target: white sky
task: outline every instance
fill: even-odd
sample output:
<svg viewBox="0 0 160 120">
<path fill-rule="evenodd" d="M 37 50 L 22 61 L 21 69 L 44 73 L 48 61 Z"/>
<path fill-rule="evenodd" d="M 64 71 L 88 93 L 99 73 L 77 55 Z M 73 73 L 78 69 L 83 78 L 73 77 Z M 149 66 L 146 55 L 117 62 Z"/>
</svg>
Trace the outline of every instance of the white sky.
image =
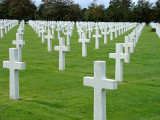
<svg viewBox="0 0 160 120">
<path fill-rule="evenodd" d="M 90 3 L 94 0 L 73 0 L 74 2 L 79 4 L 82 8 L 85 8 L 86 7 L 87 9 L 88 5 L 90 5 Z M 100 4 L 104 4 L 106 8 L 107 7 L 109 6 L 109 4 L 110 0 L 97 0 L 97 3 Z M 38 6 L 41 2 L 41 0 L 32 0 L 36 2 L 34 3 Z M 153 3 L 158 0 L 148 0 Z M 137 3 L 138 0 L 131 0 L 136 3 Z"/>
</svg>

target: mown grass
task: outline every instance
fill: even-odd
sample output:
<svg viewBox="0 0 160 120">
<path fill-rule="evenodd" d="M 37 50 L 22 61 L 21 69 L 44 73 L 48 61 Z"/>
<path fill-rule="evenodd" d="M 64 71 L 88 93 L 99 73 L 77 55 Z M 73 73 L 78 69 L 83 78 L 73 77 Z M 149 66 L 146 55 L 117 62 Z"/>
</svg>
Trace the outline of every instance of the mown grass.
<svg viewBox="0 0 160 120">
<path fill-rule="evenodd" d="M 115 43 L 120 43 L 124 42 L 124 36 L 128 35 L 131 31 L 129 31 L 122 35 L 112 41 L 108 40 L 108 44 L 104 45 L 103 37 L 100 40 L 100 50 L 95 50 L 95 41 L 93 37 L 90 43 L 87 44 L 88 48 L 88 57 L 85 58 L 81 56 L 81 43 L 78 43 L 78 35 L 75 27 L 71 42 L 71 51 L 66 53 L 66 71 L 58 71 L 58 52 L 53 50 L 51 53 L 47 52 L 47 39 L 44 45 L 41 42 L 41 38 L 38 38 L 36 34 L 30 26 L 26 24 L 24 38 L 26 44 L 23 48 L 23 56 L 22 61 L 26 63 L 26 70 L 20 72 L 20 101 L 15 101 L 9 100 L 9 70 L 3 68 L 1 61 L 8 60 L 9 48 L 16 47 L 11 43 L 15 38 L 15 34 L 17 30 L 18 26 L 12 29 L 4 38 L 0 38 L 0 77 L 0 119 L 3 120 L 93 120 L 93 88 L 83 86 L 83 77 L 88 76 L 93 76 L 93 61 L 100 60 L 106 61 L 106 74 L 107 78 L 114 79 L 115 73 L 115 59 L 109 59 L 109 53 L 115 52 Z M 131 64 L 124 64 L 124 83 L 118 83 L 118 89 L 114 91 L 107 90 L 106 96 L 107 100 L 107 120 L 160 120 L 160 46 L 160 40 L 156 34 L 150 32 L 151 27 L 147 26 L 144 30 L 135 49 L 135 53 L 131 55 Z M 53 40 L 53 46 L 58 46 L 58 41 L 57 36 L 54 36 L 57 38 Z"/>
</svg>

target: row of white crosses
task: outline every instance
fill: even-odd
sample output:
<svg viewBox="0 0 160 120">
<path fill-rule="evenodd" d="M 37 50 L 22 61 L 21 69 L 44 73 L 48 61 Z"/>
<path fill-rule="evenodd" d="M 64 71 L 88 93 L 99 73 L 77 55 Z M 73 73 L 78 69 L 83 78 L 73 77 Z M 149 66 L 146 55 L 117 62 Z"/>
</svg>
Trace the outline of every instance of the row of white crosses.
<svg viewBox="0 0 160 120">
<path fill-rule="evenodd" d="M 115 32 L 115 37 L 116 39 L 118 35 L 117 34 L 118 29 L 119 31 L 119 35 L 120 35 L 125 32 L 131 29 L 137 25 L 137 23 L 125 23 L 127 24 L 119 23 L 102 23 L 86 22 L 78 22 L 76 23 L 77 29 L 77 31 L 79 35 L 79 42 L 82 42 L 82 55 L 83 57 L 87 57 L 87 42 L 90 42 L 91 35 L 92 37 L 91 33 L 95 30 L 95 35 L 92 36 L 95 38 L 95 49 L 99 49 L 99 38 L 103 37 L 102 36 L 101 34 L 102 34 L 104 35 L 104 44 L 107 44 L 107 35 L 110 34 L 110 40 L 113 40 L 113 32 Z M 89 35 L 88 37 L 89 39 L 87 39 L 87 34 Z M 101 33 L 100 35 L 99 30 Z"/>
<path fill-rule="evenodd" d="M 150 25 L 151 27 L 156 29 L 156 32 L 159 38 L 160 38 L 160 24 L 158 23 L 150 23 Z"/>
<path fill-rule="evenodd" d="M 137 28 L 134 29 L 132 33 L 127 36 L 125 36 L 125 43 L 117 43 L 116 46 L 116 53 L 111 53 L 109 54 L 109 58 L 114 58 L 116 60 L 115 65 L 115 80 L 120 81 L 118 82 L 123 82 L 123 59 L 125 63 L 129 63 L 130 61 L 130 53 L 133 53 L 134 51 L 134 47 L 136 46 L 135 44 L 137 43 L 140 36 L 145 25 L 145 23 L 142 23 L 144 24 L 140 24 Z M 123 48 L 125 49 L 125 53 L 123 53 Z"/>
<path fill-rule="evenodd" d="M 56 22 L 52 21 L 54 22 L 48 21 L 50 22 L 38 21 L 29 21 L 29 25 L 32 26 L 32 27 L 35 31 L 39 31 L 37 32 L 38 36 L 40 36 L 39 33 L 43 34 L 42 35 L 42 43 L 46 42 L 45 41 L 46 38 L 48 42 L 47 46 L 48 52 L 52 52 L 52 39 L 56 38 L 55 37 L 54 32 L 55 34 L 55 30 L 57 30 L 59 43 L 59 46 L 54 46 L 54 50 L 59 51 L 59 70 L 60 70 L 64 71 L 65 69 L 65 53 L 66 51 L 70 51 L 70 37 L 72 36 L 73 32 L 74 23 L 72 22 Z M 67 46 L 65 46 L 65 38 L 61 37 L 60 33 L 64 34 L 65 36 L 66 34 L 67 40 Z M 47 35 L 45 35 L 46 29 L 48 30 Z"/>
<path fill-rule="evenodd" d="M 106 62 L 104 61 L 95 61 L 94 64 L 94 77 L 84 77 L 83 80 L 83 84 L 86 86 L 93 87 L 94 89 L 94 120 L 106 120 L 106 89 L 114 90 L 117 89 L 117 81 L 122 82 L 123 80 L 123 58 L 128 64 L 130 60 L 130 53 L 133 53 L 134 51 L 134 44 L 132 43 L 130 43 L 129 36 L 126 36 L 125 39 L 125 43 L 117 43 L 116 46 L 116 53 L 110 53 L 109 56 L 110 58 L 114 58 L 116 59 L 116 63 L 115 80 L 107 79 L 105 73 L 106 75 Z M 145 25 L 145 23 L 143 24 L 138 26 L 135 30 L 139 32 L 139 35 L 140 35 Z M 136 38 L 133 39 L 139 39 L 139 37 L 140 36 L 135 35 Z M 123 53 L 123 46 L 125 49 L 125 53 Z M 83 33 L 82 37 L 82 39 L 84 35 Z"/>
<path fill-rule="evenodd" d="M 0 37 L 3 38 L 4 37 L 4 33 L 7 34 L 9 30 L 10 31 L 14 26 L 18 25 L 19 21 L 17 20 L 0 20 Z"/>
<path fill-rule="evenodd" d="M 9 88 L 10 99 L 15 100 L 19 100 L 19 70 L 24 70 L 25 68 L 25 64 L 26 63 L 22 62 L 22 48 L 25 43 L 25 40 L 24 42 L 22 35 L 23 37 L 24 28 L 24 24 L 25 24 L 23 20 L 20 24 L 19 29 L 18 27 L 18 32 L 16 34 L 16 40 L 12 41 L 14 42 L 12 43 L 16 45 L 16 48 L 9 48 L 9 61 L 3 61 L 3 66 L 4 68 L 8 68 L 10 71 L 10 82 L 9 86 L 10 86 Z"/>
</svg>

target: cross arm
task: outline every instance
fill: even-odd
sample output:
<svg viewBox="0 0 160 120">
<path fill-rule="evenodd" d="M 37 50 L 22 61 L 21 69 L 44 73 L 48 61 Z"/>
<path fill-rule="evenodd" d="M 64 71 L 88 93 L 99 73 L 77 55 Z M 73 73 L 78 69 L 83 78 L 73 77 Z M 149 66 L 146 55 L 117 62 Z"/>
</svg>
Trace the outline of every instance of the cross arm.
<svg viewBox="0 0 160 120">
<path fill-rule="evenodd" d="M 93 35 L 93 37 L 96 37 L 96 35 Z"/>
<path fill-rule="evenodd" d="M 109 53 L 109 58 L 116 58 L 116 53 Z"/>
<path fill-rule="evenodd" d="M 83 80 L 83 85 L 85 86 L 94 87 L 94 77 L 84 77 Z"/>
<path fill-rule="evenodd" d="M 117 89 L 117 81 L 116 80 L 108 79 L 103 79 L 102 82 L 103 86 L 102 84 L 103 88 L 104 89 L 108 89 L 113 90 Z"/>
<path fill-rule="evenodd" d="M 22 70 L 26 69 L 25 68 L 25 62 L 15 62 L 14 66 L 15 64 L 15 69 Z"/>
<path fill-rule="evenodd" d="M 102 37 L 102 35 L 98 35 L 98 37 Z"/>
<path fill-rule="evenodd" d="M 82 42 L 82 39 L 79 39 L 78 42 Z"/>
<path fill-rule="evenodd" d="M 12 44 L 16 44 L 19 43 L 21 45 L 25 45 L 25 41 L 23 40 L 14 40 L 13 39 Z"/>
<path fill-rule="evenodd" d="M 70 47 L 63 46 L 64 51 L 70 51 Z"/>
<path fill-rule="evenodd" d="M 59 46 L 54 46 L 54 50 L 59 51 Z"/>
<path fill-rule="evenodd" d="M 129 63 L 130 61 L 130 55 L 128 54 L 124 54 L 122 53 L 121 57 L 122 55 L 122 60 L 123 58 L 125 63 Z"/>
<path fill-rule="evenodd" d="M 86 39 L 86 42 L 90 42 L 90 39 Z"/>
<path fill-rule="evenodd" d="M 10 61 L 3 61 L 3 68 L 10 68 Z"/>
</svg>

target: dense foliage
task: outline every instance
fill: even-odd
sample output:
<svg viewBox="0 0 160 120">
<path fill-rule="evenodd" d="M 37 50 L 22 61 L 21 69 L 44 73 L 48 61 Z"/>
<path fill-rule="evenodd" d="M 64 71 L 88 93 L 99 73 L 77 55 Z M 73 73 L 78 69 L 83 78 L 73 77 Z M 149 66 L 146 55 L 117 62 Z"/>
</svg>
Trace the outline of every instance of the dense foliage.
<svg viewBox="0 0 160 120">
<path fill-rule="evenodd" d="M 159 22 L 160 20 L 160 0 L 157 0 L 155 4 L 151 3 L 147 0 L 139 0 L 137 4 L 136 4 L 130 0 L 111 0 L 108 8 L 105 8 L 104 5 L 98 5 L 96 0 L 95 0 L 90 4 L 88 8 L 83 8 L 83 9 L 77 4 L 75 4 L 73 0 L 42 0 L 42 3 L 37 9 L 34 3 L 30 0 L 4 0 L 4 2 L 0 4 L 0 18 L 5 19 L 19 19 L 19 20 L 23 19 L 27 20 L 30 19 L 51 20 L 55 20 L 60 21 L 58 20 L 66 21 L 70 20 L 71 21 L 109 21 L 122 22 L 129 21 L 134 22 L 132 21 L 139 22 L 143 22 L 149 23 L 150 21 L 154 21 Z"/>
</svg>

